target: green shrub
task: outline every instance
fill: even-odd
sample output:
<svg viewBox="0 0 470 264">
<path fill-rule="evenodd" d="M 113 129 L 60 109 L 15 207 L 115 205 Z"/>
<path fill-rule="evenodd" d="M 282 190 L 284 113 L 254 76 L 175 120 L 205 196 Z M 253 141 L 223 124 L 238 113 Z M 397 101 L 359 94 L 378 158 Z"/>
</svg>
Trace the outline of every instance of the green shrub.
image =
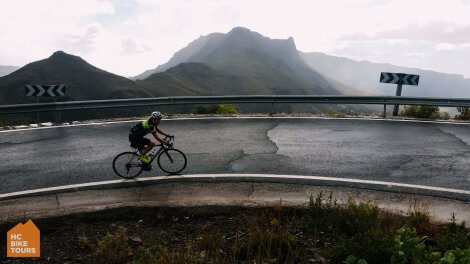
<svg viewBox="0 0 470 264">
<path fill-rule="evenodd" d="M 195 114 L 215 114 L 217 111 L 217 105 L 197 105 L 192 108 L 192 112 Z"/>
<path fill-rule="evenodd" d="M 270 262 L 275 259 L 277 263 L 298 263 L 298 241 L 297 237 L 281 226 L 280 222 L 276 217 L 267 224 L 259 221 L 254 224 L 248 234 L 246 241 L 241 242 L 237 240 L 232 249 L 233 263 L 238 263 L 241 261 L 245 261 L 249 263 L 263 263 Z"/>
<path fill-rule="evenodd" d="M 234 105 L 230 104 L 220 104 L 216 105 L 197 105 L 193 107 L 192 112 L 196 114 L 214 114 L 227 115 L 236 114 L 239 112 L 237 108 Z"/>
<path fill-rule="evenodd" d="M 470 230 L 466 228 L 465 222 L 462 222 L 459 224 L 456 223 L 455 215 L 452 214 L 451 223 L 445 225 L 438 236 L 438 246 L 441 251 L 445 251 L 457 248 L 470 248 Z"/>
<path fill-rule="evenodd" d="M 346 260 L 346 264 L 367 264 L 367 262 L 363 259 L 359 259 L 353 255 L 350 255 Z"/>
<path fill-rule="evenodd" d="M 393 230 L 376 228 L 367 231 L 367 232 L 350 235 L 343 234 L 342 236 L 338 237 L 331 250 L 331 263 L 343 263 L 342 261 L 346 259 L 350 255 L 358 256 L 369 263 L 388 263 L 392 254 L 392 250 L 394 243 L 394 235 Z"/>
<path fill-rule="evenodd" d="M 100 240 L 97 245 L 94 251 L 94 256 L 96 260 L 100 263 L 106 263 L 112 264 L 127 263 L 132 253 L 131 249 L 128 243 L 128 239 L 127 232 L 126 228 L 120 226 L 114 234 L 109 233 Z"/>
<path fill-rule="evenodd" d="M 418 234 L 434 235 L 435 230 L 434 229 L 435 225 L 431 222 L 431 218 L 426 208 L 419 203 L 419 201 L 415 201 L 414 203 L 410 205 L 407 216 L 405 222 L 406 226 L 417 231 Z"/>
<path fill-rule="evenodd" d="M 470 120 L 470 107 L 457 107 L 457 109 L 459 113 L 459 115 L 455 118 L 462 120 Z"/>
<path fill-rule="evenodd" d="M 439 118 L 439 107 L 437 106 L 426 106 L 410 105 L 406 105 L 400 113 L 400 116 L 406 117 L 427 118 L 431 119 L 435 119 Z"/>
<path fill-rule="evenodd" d="M 229 115 L 236 114 L 239 112 L 235 106 L 230 104 L 218 104 L 217 107 L 216 114 Z"/>
<path fill-rule="evenodd" d="M 427 251 L 425 244 L 421 242 L 416 233 L 416 231 L 407 228 L 403 228 L 398 231 L 398 235 L 395 239 L 395 245 L 393 248 L 393 254 L 390 260 L 390 264 L 420 263 L 429 263 L 426 261 Z"/>
<path fill-rule="evenodd" d="M 149 247 L 142 247 L 142 246 L 137 249 L 137 253 L 135 254 L 135 258 L 132 264 L 153 264 L 158 263 L 164 253 L 164 249 L 162 245 L 158 242 L 155 243 Z"/>
<path fill-rule="evenodd" d="M 376 204 L 361 202 L 358 205 L 351 197 L 348 201 L 343 224 L 342 229 L 344 233 L 351 234 L 364 233 L 370 230 L 378 227 L 380 222 L 380 211 Z"/>
<path fill-rule="evenodd" d="M 462 250 L 458 248 L 457 249 L 448 251 L 444 254 L 444 257 L 440 259 L 439 264 L 469 264 L 470 262 L 470 248 L 463 250 Z"/>
<path fill-rule="evenodd" d="M 342 214 L 341 209 L 336 199 L 333 199 L 332 193 L 325 199 L 323 196 L 323 192 L 320 192 L 315 199 L 311 194 L 310 198 L 309 203 L 306 214 L 306 219 L 305 219 L 307 228 L 310 233 L 314 234 L 316 239 L 318 235 L 319 230 L 334 232 L 336 228 L 338 228 L 340 224 L 339 222 L 342 218 Z"/>
</svg>

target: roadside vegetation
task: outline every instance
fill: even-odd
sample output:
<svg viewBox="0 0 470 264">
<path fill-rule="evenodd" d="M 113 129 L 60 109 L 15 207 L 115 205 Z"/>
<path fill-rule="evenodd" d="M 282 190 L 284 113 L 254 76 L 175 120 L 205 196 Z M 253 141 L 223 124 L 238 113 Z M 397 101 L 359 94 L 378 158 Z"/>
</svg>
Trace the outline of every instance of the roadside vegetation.
<svg viewBox="0 0 470 264">
<path fill-rule="evenodd" d="M 465 222 L 458 221 L 456 215 L 450 215 L 448 223 L 435 223 L 423 205 L 416 201 L 411 204 L 406 215 L 381 210 L 372 202 L 360 202 L 350 199 L 342 205 L 330 194 L 326 196 L 321 193 L 316 196 L 312 196 L 306 208 L 284 208 L 281 201 L 268 208 L 218 208 L 195 209 L 157 208 L 151 209 L 127 208 L 40 221 L 36 224 L 41 228 L 42 246 L 41 258 L 33 261 L 27 260 L 4 259 L 5 263 L 94 263 L 115 264 L 226 263 L 305 263 L 390 264 L 407 263 L 434 264 L 470 264 L 470 231 Z"/>
<path fill-rule="evenodd" d="M 459 113 L 455 118 L 459 120 L 470 120 L 470 107 L 457 107 L 457 109 Z"/>
<path fill-rule="evenodd" d="M 430 119 L 436 119 L 440 118 L 440 114 L 439 107 L 437 106 L 431 106 L 411 105 L 405 105 L 400 113 L 400 116 L 407 117 L 423 118 Z"/>
<path fill-rule="evenodd" d="M 197 105 L 193 107 L 192 112 L 192 113 L 197 114 L 210 114 L 229 115 L 237 114 L 240 112 L 239 111 L 234 105 L 230 104 L 218 104 L 216 105 Z"/>
</svg>

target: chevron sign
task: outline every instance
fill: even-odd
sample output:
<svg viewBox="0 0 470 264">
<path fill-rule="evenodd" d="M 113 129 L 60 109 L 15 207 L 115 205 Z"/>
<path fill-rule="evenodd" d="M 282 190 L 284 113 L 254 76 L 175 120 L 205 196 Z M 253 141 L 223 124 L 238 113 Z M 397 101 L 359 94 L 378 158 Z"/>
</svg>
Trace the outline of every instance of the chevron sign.
<svg viewBox="0 0 470 264">
<path fill-rule="evenodd" d="M 383 83 L 397 84 L 412 85 L 417 86 L 419 82 L 419 75 L 406 74 L 402 73 L 393 73 L 381 72 L 380 78 L 380 82 Z"/>
<path fill-rule="evenodd" d="M 65 96 L 65 88 L 66 88 L 64 84 L 59 84 L 61 85 L 26 85 L 25 88 L 25 92 L 26 96 L 43 96 L 48 97 Z"/>
</svg>

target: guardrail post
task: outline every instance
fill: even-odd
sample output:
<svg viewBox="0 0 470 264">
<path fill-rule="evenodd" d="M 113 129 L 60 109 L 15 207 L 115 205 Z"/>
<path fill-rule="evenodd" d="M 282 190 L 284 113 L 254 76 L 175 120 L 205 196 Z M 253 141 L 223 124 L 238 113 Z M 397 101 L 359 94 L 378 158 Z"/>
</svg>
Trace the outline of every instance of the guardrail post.
<svg viewBox="0 0 470 264">
<path fill-rule="evenodd" d="M 55 122 L 57 123 L 61 123 L 61 118 L 62 120 L 61 115 L 62 115 L 59 104 L 57 103 L 57 99 L 56 97 L 54 101 L 56 105 L 55 106 L 56 110 L 55 111 Z"/>
<path fill-rule="evenodd" d="M 386 106 L 388 105 L 384 104 L 383 117 L 384 118 L 386 118 Z"/>
<path fill-rule="evenodd" d="M 271 111 L 269 115 L 272 116 L 274 115 L 274 102 L 272 102 L 271 105 Z"/>
<path fill-rule="evenodd" d="M 38 110 L 37 115 L 37 124 L 41 123 L 40 122 L 40 113 Z M 39 102 L 39 98 L 40 97 L 36 96 L 36 104 L 40 103 Z"/>
</svg>

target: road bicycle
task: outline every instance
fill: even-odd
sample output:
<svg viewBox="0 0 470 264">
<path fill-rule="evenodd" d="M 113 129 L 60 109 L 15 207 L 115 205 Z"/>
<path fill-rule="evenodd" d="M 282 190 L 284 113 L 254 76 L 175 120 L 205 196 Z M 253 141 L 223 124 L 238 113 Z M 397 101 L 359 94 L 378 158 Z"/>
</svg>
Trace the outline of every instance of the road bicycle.
<svg viewBox="0 0 470 264">
<path fill-rule="evenodd" d="M 174 136 L 168 137 L 168 136 L 163 139 L 170 143 L 167 145 L 162 144 L 156 145 L 148 155 L 150 159 L 149 165 L 151 165 L 154 160 L 157 159 L 158 167 L 163 171 L 169 174 L 178 174 L 186 168 L 187 163 L 187 159 L 184 153 L 177 149 L 173 148 L 173 143 L 170 142 L 174 140 Z M 132 179 L 138 176 L 143 170 L 145 165 L 142 164 L 138 159 L 139 152 L 136 148 L 133 152 L 124 152 L 117 155 L 113 161 L 113 171 L 119 176 L 126 179 Z M 156 150 L 159 145 L 160 149 Z"/>
</svg>

